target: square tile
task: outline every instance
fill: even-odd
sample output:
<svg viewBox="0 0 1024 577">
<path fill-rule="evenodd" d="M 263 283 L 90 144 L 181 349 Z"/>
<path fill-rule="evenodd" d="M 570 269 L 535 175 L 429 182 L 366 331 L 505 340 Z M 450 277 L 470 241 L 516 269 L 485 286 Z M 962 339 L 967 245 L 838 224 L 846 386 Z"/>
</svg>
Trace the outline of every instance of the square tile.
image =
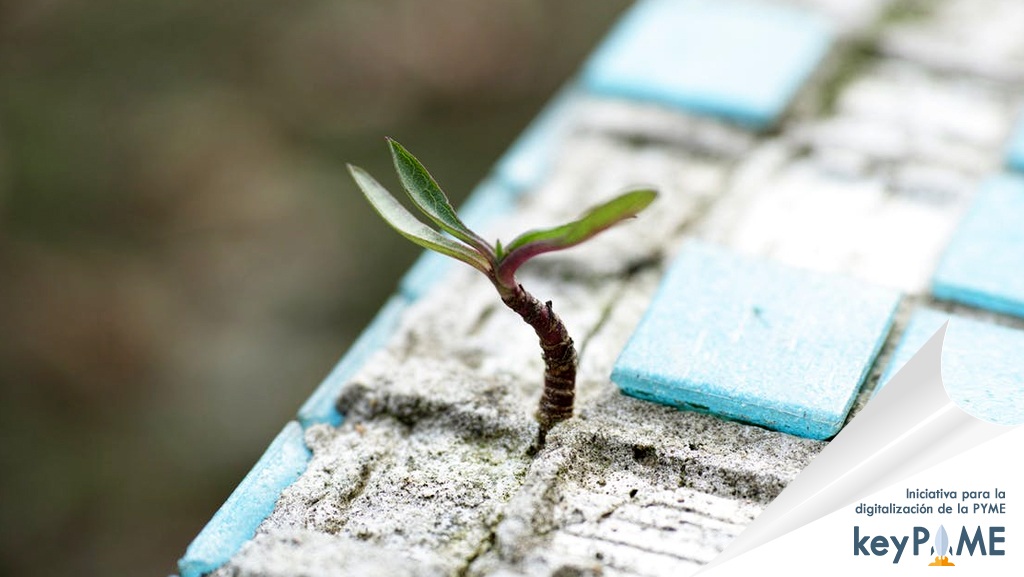
<svg viewBox="0 0 1024 577">
<path fill-rule="evenodd" d="M 736 0 L 643 0 L 623 18 L 585 66 L 582 79 L 585 88 L 597 94 L 655 101 L 697 113 L 719 117 L 756 129 L 768 128 L 778 120 L 800 87 L 816 68 L 832 44 L 833 32 L 824 19 L 806 10 L 756 1 Z"/>
<path fill-rule="evenodd" d="M 990 179 L 984 183 L 971 208 L 961 223 L 940 262 L 932 282 L 932 292 L 938 298 L 958 302 L 1024 318 L 1024 176 L 1001 175 Z"/>
<path fill-rule="evenodd" d="M 611 378 L 626 394 L 692 410 L 696 410 L 820 440 L 837 433 L 890 327 L 901 293 L 848 278 L 795 269 L 761 259 L 745 257 L 703 243 L 689 242 L 679 254 L 635 333 L 616 362 Z"/>
<path fill-rule="evenodd" d="M 1004 425 L 1024 425 L 1024 355 L 1024 331 L 1018 330 L 931 309 L 925 308 L 915 311 L 885 372 L 876 391 L 881 389 L 948 320 L 949 324 L 943 343 L 942 356 L 942 377 L 947 393 L 962 408 L 978 418 Z"/>
</svg>

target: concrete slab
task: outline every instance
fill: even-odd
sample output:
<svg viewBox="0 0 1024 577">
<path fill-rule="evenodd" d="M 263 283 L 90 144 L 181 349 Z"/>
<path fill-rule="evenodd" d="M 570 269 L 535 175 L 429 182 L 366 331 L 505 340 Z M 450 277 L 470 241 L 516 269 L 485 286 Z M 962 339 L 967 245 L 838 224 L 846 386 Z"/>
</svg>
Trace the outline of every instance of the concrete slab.
<svg viewBox="0 0 1024 577">
<path fill-rule="evenodd" d="M 821 450 L 823 443 L 641 401 L 610 390 L 581 409 L 579 418 L 555 428 L 548 440 L 548 446 L 537 456 L 521 489 L 503 510 L 503 519 L 496 529 L 494 547 L 473 565 L 475 575 L 680 575 L 690 575 L 719 551 Z"/>
<path fill-rule="evenodd" d="M 287 577 L 336 577 L 340 575 L 349 575 L 363 577 L 441 577 L 446 574 L 441 568 L 395 555 L 386 549 L 342 536 L 305 529 L 294 528 L 277 530 L 259 534 L 244 546 L 232 561 L 232 576 Z M 223 575 L 223 571 L 214 575 Z"/>
<path fill-rule="evenodd" d="M 782 66 L 786 82 L 764 70 L 728 76 L 750 63 L 747 44 L 727 35 L 680 33 L 707 20 L 674 25 L 665 17 L 664 32 L 643 35 L 631 49 L 643 54 L 650 42 L 704 43 L 698 59 L 684 62 L 664 52 L 629 69 L 664 83 L 665 92 L 598 92 L 573 80 L 493 170 L 501 194 L 475 193 L 461 211 L 486 222 L 487 234 L 507 239 L 524 229 L 563 222 L 624 187 L 654 184 L 663 195 L 642 217 L 571 251 L 539 257 L 521 270 L 522 283 L 544 301 L 550 297 L 581 349 L 576 417 L 552 429 L 545 446 L 538 449 L 533 418 L 543 371 L 534 334 L 500 303 L 480 273 L 438 257 L 422 259 L 364 336 L 299 413 L 315 457 L 297 482 L 284 490 L 256 535 L 214 575 L 221 577 L 307 575 L 626 576 L 691 573 L 728 543 L 824 446 L 823 442 L 625 396 L 608 380 L 616 359 L 642 318 L 682 238 L 696 234 L 772 258 L 894 284 L 920 293 L 975 190 L 974 181 L 1002 163 L 1007 134 L 1020 104 L 1019 89 L 989 79 L 952 77 L 925 64 L 881 57 L 838 80 L 834 103 L 823 119 L 807 97 L 768 138 L 743 128 L 776 121 L 793 95 L 818 61 L 803 51 L 806 67 Z M 743 270 L 785 280 L 770 291 L 755 286 L 746 308 L 669 326 L 662 341 L 680 340 L 701 327 L 724 328 L 706 337 L 728 349 L 734 336 L 756 354 L 728 357 L 743 377 L 722 379 L 748 388 L 729 389 L 730 401 L 765 413 L 785 407 L 785 390 L 802 390 L 811 414 L 783 417 L 823 436 L 834 423 L 813 420 L 820 412 L 837 419 L 852 399 L 885 331 L 897 294 L 833 275 L 816 275 L 753 259 L 754 266 L 737 266 L 721 286 L 694 277 L 696 287 L 734 295 L 757 281 L 737 282 Z M 803 19 L 812 5 L 846 37 L 868 32 L 883 1 L 783 0 L 788 6 L 774 7 L 735 0 L 647 0 L 632 13 L 705 11 L 723 19 L 782 11 Z M 719 99 L 724 109 L 702 108 L 698 98 L 673 92 L 682 66 L 720 66 L 736 91 Z M 766 18 L 784 38 L 757 53 L 768 60 L 793 47 L 793 20 Z M 674 304 L 688 314 L 719 310 L 689 299 Z M 998 348 L 999 375 L 1015 370 L 1010 352 Z M 1012 323 L 994 313 L 958 306 L 964 314 Z M 221 562 L 237 550 L 237 539 L 216 548 Z M 620 28 L 605 46 L 627 46 Z M 709 364 L 703 356 L 679 370 L 683 372 Z M 441 278 L 456 290 L 427 290 Z M 766 38 L 748 18 L 752 40 Z M 903 302 L 904 313 L 924 296 Z M 768 94 L 751 98 L 751 85 Z"/>
<path fill-rule="evenodd" d="M 810 125 L 793 127 L 792 135 L 818 148 L 846 150 L 864 156 L 871 165 L 882 164 L 896 171 L 907 165 L 931 165 L 952 169 L 967 175 L 978 175 L 992 170 L 1000 164 L 994 157 L 1004 150 L 1007 136 L 1020 104 L 1013 92 L 996 83 L 983 81 L 965 82 L 960 78 L 936 73 L 920 66 L 897 60 L 884 59 L 868 62 L 859 73 L 848 79 L 836 96 L 832 115 L 810 121 Z"/>
<path fill-rule="evenodd" d="M 738 126 L 710 117 L 686 112 L 678 108 L 653 102 L 592 95 L 580 104 L 578 115 L 578 133 L 596 132 L 635 142 L 657 143 L 691 151 L 705 156 L 726 159 L 740 158 L 753 147 L 757 139 L 756 135 Z"/>
<path fill-rule="evenodd" d="M 904 3 L 910 5 L 891 17 L 879 39 L 879 48 L 884 53 L 925 65 L 942 72 L 959 76 L 972 75 L 1010 83 L 1018 83 L 1024 80 L 1024 36 L 1020 32 L 1020 22 L 1024 21 L 1024 4 L 1016 0 L 945 0 L 941 2 Z"/>
<path fill-rule="evenodd" d="M 789 147 L 779 168 L 746 181 L 738 181 L 733 195 L 715 206 L 700 237 L 724 245 L 744 254 L 767 257 L 789 265 L 830 273 L 846 274 L 870 282 L 899 289 L 911 294 L 927 294 L 940 258 L 969 204 L 967 193 L 972 187 L 953 180 L 952 187 L 963 187 L 964 194 L 945 194 L 934 189 L 928 195 L 894 194 L 886 177 L 865 172 L 854 175 L 841 175 L 823 158 L 795 158 L 795 150 Z"/>
</svg>

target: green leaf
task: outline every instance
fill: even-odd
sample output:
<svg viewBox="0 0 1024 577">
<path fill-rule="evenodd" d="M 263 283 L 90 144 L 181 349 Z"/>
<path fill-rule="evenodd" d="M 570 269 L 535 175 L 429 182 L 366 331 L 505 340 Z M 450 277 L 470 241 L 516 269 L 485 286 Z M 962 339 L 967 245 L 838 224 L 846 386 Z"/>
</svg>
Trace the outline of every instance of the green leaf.
<svg viewBox="0 0 1024 577">
<path fill-rule="evenodd" d="M 460 220 L 450 202 L 439 186 L 422 164 L 416 158 L 397 142 L 389 138 L 387 140 L 390 147 L 395 167 L 403 187 L 417 207 L 441 228 L 453 236 L 475 247 L 486 255 L 494 252 L 485 240 L 472 231 Z"/>
<path fill-rule="evenodd" d="M 521 235 L 504 248 L 504 257 L 500 260 L 496 276 L 497 280 L 505 286 L 514 286 L 513 276 L 516 270 L 529 259 L 543 253 L 565 249 L 581 243 L 614 225 L 637 214 L 653 202 L 658 194 L 652 190 L 637 190 L 626 193 L 593 208 L 576 221 L 554 228 L 531 231 Z"/>
<path fill-rule="evenodd" d="M 349 170 L 360 189 L 375 209 L 387 223 L 405 237 L 420 246 L 457 259 L 467 263 L 486 274 L 490 274 L 491 268 L 486 258 L 473 250 L 445 236 L 422 223 L 407 210 L 381 185 L 372 177 L 362 169 L 348 164 Z"/>
<path fill-rule="evenodd" d="M 571 247 L 590 238 L 623 220 L 633 217 L 647 207 L 658 195 L 654 190 L 639 190 L 626 193 L 591 209 L 581 218 L 573 222 L 554 228 L 532 231 L 522 234 L 505 247 L 505 252 L 509 254 L 522 247 L 536 243 L 544 243 L 553 250 Z"/>
</svg>

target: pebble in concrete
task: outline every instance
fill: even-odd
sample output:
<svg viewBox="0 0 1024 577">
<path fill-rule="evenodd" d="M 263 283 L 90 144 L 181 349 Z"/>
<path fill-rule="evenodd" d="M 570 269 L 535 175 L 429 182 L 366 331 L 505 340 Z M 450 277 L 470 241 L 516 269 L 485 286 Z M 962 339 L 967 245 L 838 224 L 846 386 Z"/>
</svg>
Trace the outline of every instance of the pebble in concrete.
<svg viewBox="0 0 1024 577">
<path fill-rule="evenodd" d="M 757 129 L 768 128 L 777 121 L 800 87 L 815 69 L 832 44 L 832 31 L 824 19 L 804 10 L 754 1 L 732 0 L 645 0 L 637 5 L 623 18 L 584 68 L 581 83 L 593 93 L 660 102 L 694 112 L 720 117 Z"/>
<path fill-rule="evenodd" d="M 810 438 L 824 439 L 837 433 L 889 329 L 900 293 L 839 276 L 818 274 L 745 257 L 701 243 L 689 243 L 677 257 L 643 320 L 615 365 L 611 379 L 629 395 L 689 409 L 702 411 Z"/>
<path fill-rule="evenodd" d="M 1024 221 L 1024 176 L 1000 175 L 985 182 L 971 209 L 961 224 L 942 259 L 933 280 L 933 293 L 937 297 L 1016 316 L 1024 317 Z"/>
<path fill-rule="evenodd" d="M 310 454 L 303 441 L 303 432 L 300 425 L 293 421 L 288 424 L 274 440 L 263 455 L 191 544 L 178 564 L 181 577 L 199 577 L 223 565 L 248 540 L 252 538 L 261 522 L 273 511 L 278 497 L 283 489 L 293 483 L 305 470 Z"/>
<path fill-rule="evenodd" d="M 949 396 L 962 408 L 978 418 L 1004 425 L 1024 425 L 1024 358 L 1019 354 L 1024 348 L 1024 331 L 926 308 L 914 312 L 877 390 L 884 386 L 945 323 L 949 322 L 943 343 L 942 362 L 943 383 Z"/>
</svg>

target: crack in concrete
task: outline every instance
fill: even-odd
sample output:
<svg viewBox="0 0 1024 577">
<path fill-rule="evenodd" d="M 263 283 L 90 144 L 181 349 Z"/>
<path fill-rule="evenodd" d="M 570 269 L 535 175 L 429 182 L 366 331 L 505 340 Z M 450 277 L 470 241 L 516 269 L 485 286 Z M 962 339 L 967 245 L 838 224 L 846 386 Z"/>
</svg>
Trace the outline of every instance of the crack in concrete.
<svg viewBox="0 0 1024 577">
<path fill-rule="evenodd" d="M 495 547 L 496 535 L 496 529 L 502 518 L 500 515 L 495 522 L 489 524 L 489 531 L 486 537 L 480 543 L 477 548 L 469 558 L 467 558 L 464 565 L 455 571 L 455 577 L 468 577 L 474 563 L 482 556 L 489 552 Z"/>
<path fill-rule="evenodd" d="M 622 282 L 618 288 L 602 307 L 600 315 L 597 321 L 583 337 L 579 342 L 578 351 L 578 364 L 582 364 L 587 346 L 603 329 L 611 317 L 617 305 L 630 289 L 629 281 L 640 274 L 650 269 L 663 267 L 664 263 L 664 254 L 659 251 L 646 257 L 638 259 L 627 265 L 622 274 Z"/>
</svg>

